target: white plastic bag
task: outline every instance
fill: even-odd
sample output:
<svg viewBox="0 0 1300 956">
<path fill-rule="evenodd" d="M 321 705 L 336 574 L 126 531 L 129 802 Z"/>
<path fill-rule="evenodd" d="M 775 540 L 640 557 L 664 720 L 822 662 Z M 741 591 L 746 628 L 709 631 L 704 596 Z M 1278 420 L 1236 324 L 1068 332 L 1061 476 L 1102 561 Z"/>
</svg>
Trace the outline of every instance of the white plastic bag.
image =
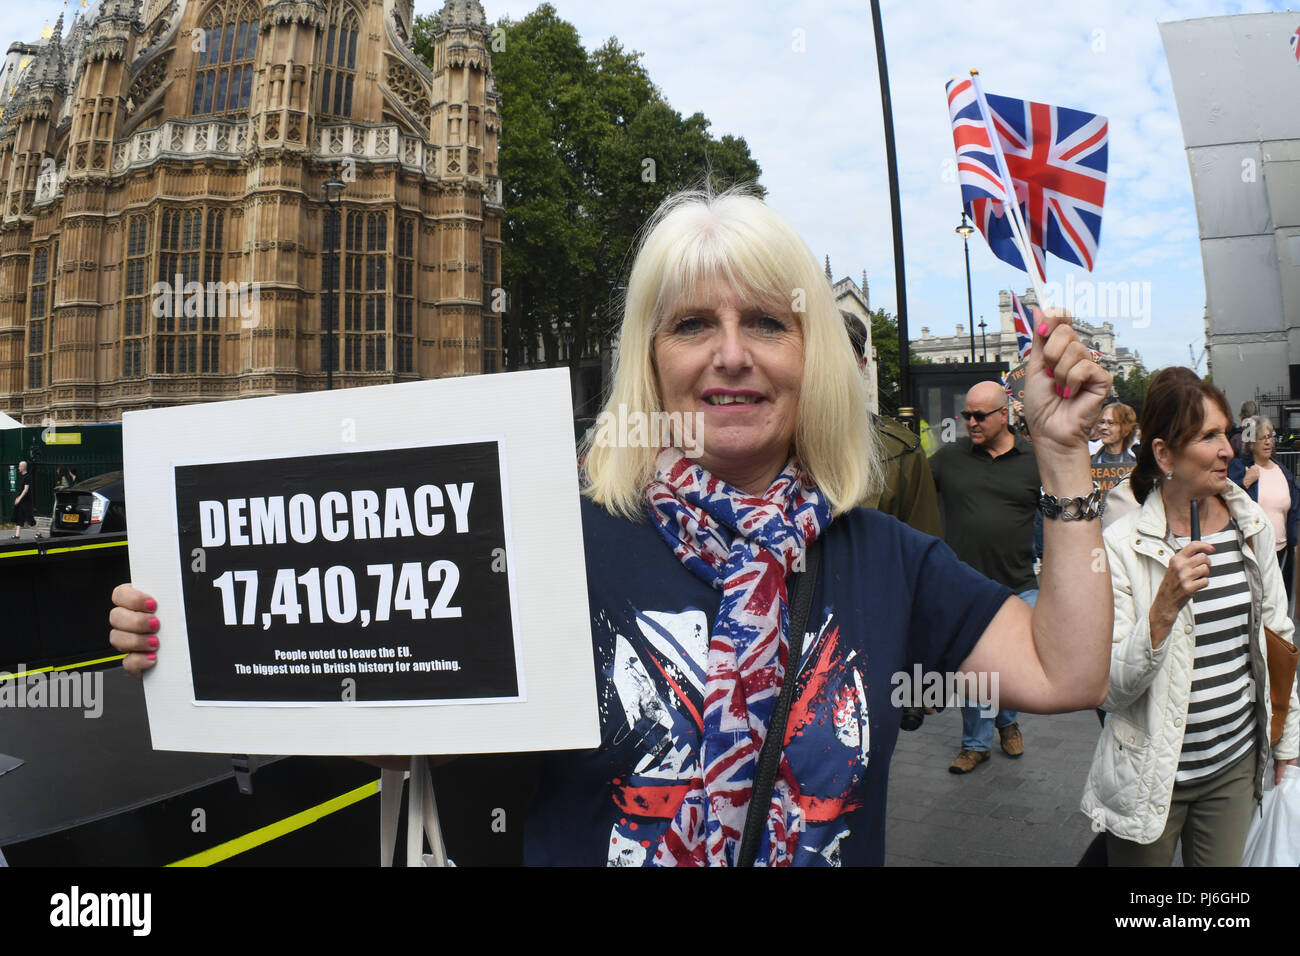
<svg viewBox="0 0 1300 956">
<path fill-rule="evenodd" d="M 1256 814 L 1246 840 L 1242 866 L 1300 866 L 1300 768 L 1287 766 L 1280 784 L 1264 792 L 1262 800 L 1262 816 Z"/>
</svg>

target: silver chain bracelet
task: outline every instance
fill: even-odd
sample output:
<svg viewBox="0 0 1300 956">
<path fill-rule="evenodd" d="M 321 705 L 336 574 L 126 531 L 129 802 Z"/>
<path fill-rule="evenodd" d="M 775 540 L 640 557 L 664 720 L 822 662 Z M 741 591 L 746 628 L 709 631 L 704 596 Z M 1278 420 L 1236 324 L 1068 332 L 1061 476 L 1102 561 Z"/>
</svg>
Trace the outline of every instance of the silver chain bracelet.
<svg viewBox="0 0 1300 956">
<path fill-rule="evenodd" d="M 1098 484 L 1094 480 L 1092 492 L 1086 496 L 1059 498 L 1048 493 L 1040 486 L 1040 494 L 1038 506 L 1045 518 L 1067 520 L 1093 520 L 1101 517 L 1105 506 L 1103 494 Z"/>
</svg>

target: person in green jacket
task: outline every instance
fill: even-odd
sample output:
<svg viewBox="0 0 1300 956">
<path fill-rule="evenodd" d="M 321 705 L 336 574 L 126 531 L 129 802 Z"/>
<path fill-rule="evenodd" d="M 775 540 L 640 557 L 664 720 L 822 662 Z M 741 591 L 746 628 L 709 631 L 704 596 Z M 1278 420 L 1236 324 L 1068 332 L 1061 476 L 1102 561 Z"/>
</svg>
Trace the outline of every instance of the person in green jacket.
<svg viewBox="0 0 1300 956">
<path fill-rule="evenodd" d="M 872 421 L 882 448 L 885 479 L 878 496 L 863 504 L 894 516 L 925 534 L 940 537 L 942 532 L 935 487 L 928 460 L 923 449 L 921 439 L 903 424 L 892 418 L 872 413 Z M 852 313 L 841 310 L 842 317 L 860 366 L 865 370 L 867 331 L 861 319 Z"/>
</svg>

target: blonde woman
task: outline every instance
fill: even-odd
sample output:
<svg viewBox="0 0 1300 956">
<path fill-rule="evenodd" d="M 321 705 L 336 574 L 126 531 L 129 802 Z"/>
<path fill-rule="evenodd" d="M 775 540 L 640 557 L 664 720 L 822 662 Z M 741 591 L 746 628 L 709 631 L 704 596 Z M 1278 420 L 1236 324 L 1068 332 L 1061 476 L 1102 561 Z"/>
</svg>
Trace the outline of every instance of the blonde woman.
<svg viewBox="0 0 1300 956">
<path fill-rule="evenodd" d="M 694 192 L 670 198 L 648 224 L 630 275 L 609 410 L 698 417 L 703 453 L 693 459 L 680 447 L 630 447 L 597 442 L 587 449 L 583 526 L 603 740 L 598 750 L 549 755 L 527 823 L 526 860 L 534 864 L 735 865 L 755 784 L 755 767 L 782 685 L 796 681 L 771 794 L 756 799 L 757 862 L 764 865 L 882 864 L 889 760 L 899 731 L 898 674 L 996 673 L 1003 702 L 1022 711 L 1053 712 L 1096 706 L 1105 691 L 1111 596 L 1103 575 L 1077 575 L 1101 540 L 1097 520 L 1049 520 L 1042 592 L 1036 610 L 960 562 L 945 544 L 875 510 L 857 507 L 880 483 L 879 457 L 868 423 L 865 389 L 831 290 L 813 254 L 788 223 L 757 198 L 734 191 L 717 196 Z M 1094 491 L 1083 435 L 1111 384 L 1061 314 L 1039 318 L 1026 403 L 1046 491 L 1080 499 Z M 133 674 L 152 666 L 158 620 L 148 596 L 124 584 L 116 591 L 112 638 Z M 800 667 L 789 662 L 789 588 L 815 547 L 824 555 L 813 589 Z M 1095 512 L 1095 499 L 1063 507 Z"/>
</svg>

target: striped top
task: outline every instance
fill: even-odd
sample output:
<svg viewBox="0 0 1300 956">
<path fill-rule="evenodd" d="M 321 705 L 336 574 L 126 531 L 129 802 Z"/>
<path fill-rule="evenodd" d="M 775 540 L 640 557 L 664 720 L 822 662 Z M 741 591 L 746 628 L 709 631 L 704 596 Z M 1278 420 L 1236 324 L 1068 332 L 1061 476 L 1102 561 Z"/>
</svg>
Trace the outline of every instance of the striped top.
<svg viewBox="0 0 1300 956">
<path fill-rule="evenodd" d="M 1240 532 L 1232 523 L 1225 530 L 1202 538 L 1216 549 L 1210 556 L 1210 583 L 1192 597 L 1195 628 L 1195 655 L 1185 732 L 1176 775 L 1175 784 L 1199 783 L 1220 774 L 1249 752 L 1253 746 L 1256 721 L 1251 689 L 1248 630 L 1251 595 L 1245 571 Z M 1180 551 L 1191 539 L 1174 537 Z"/>
</svg>

